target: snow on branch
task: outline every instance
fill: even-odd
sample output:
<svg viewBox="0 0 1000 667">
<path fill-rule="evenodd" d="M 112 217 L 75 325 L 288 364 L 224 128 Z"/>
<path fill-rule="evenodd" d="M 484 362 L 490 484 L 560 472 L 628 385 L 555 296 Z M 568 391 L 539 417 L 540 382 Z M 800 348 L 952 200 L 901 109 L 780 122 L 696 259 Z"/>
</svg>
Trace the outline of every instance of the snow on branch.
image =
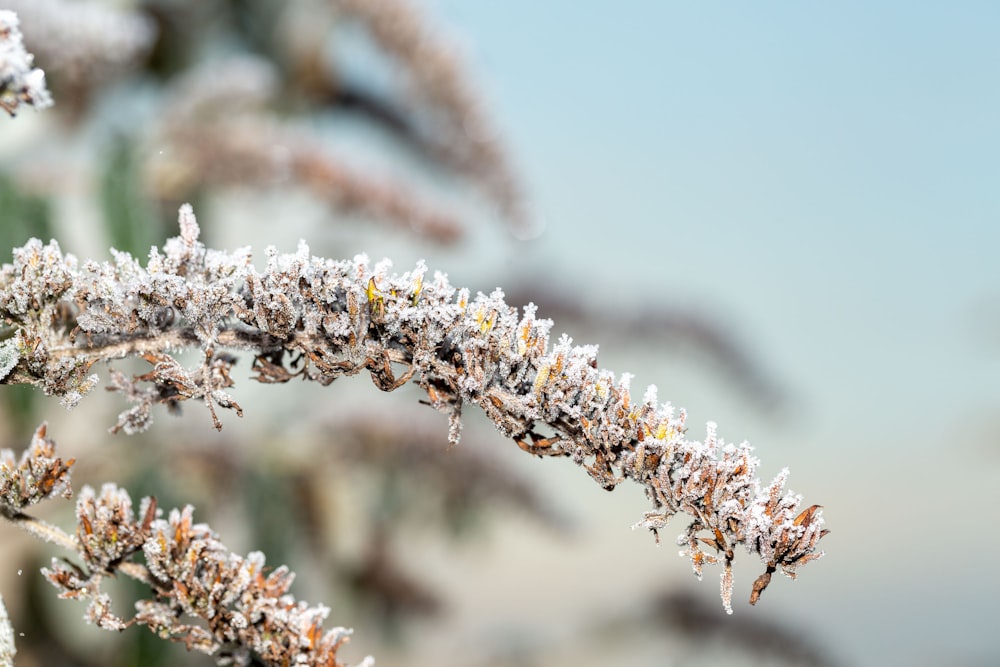
<svg viewBox="0 0 1000 667">
<path fill-rule="evenodd" d="M 377 387 L 388 392 L 412 381 L 426 391 L 428 404 L 449 416 L 449 441 L 459 442 L 462 411 L 467 404 L 479 405 L 503 435 L 534 456 L 569 457 L 608 491 L 627 478 L 643 487 L 653 506 L 638 525 L 657 534 L 677 512 L 692 519 L 680 542 L 699 577 L 705 564 L 722 564 L 722 602 L 731 611 L 732 563 L 739 544 L 762 560 L 766 571 L 754 583 L 750 601 L 755 603 L 777 569 L 793 578 L 798 567 L 823 555 L 816 545 L 825 532 L 820 506 L 801 507 L 801 497 L 784 490 L 786 471 L 764 486 L 755 475 L 758 463 L 748 444 L 725 444 L 711 422 L 702 441 L 687 439 L 686 413 L 658 400 L 654 386 L 638 401 L 631 396 L 628 374 L 619 377 L 598 367 L 596 346 L 575 346 L 565 334 L 550 346 L 551 320 L 537 318 L 531 303 L 520 312 L 505 303 L 502 290 L 471 296 L 468 290 L 453 287 L 443 273 L 430 275 L 422 262 L 406 273 L 393 273 L 387 259 L 372 266 L 366 255 L 340 261 L 311 256 L 304 242 L 293 255 L 267 248 L 265 270 L 255 270 L 249 248 L 228 252 L 206 248 L 198 239 L 199 229 L 193 212 L 187 204 L 180 211 L 181 236 L 151 251 L 145 267 L 127 253 L 115 252 L 113 262 L 79 262 L 53 242 L 29 241 L 0 272 L 0 315 L 11 330 L 3 349 L 8 369 L 2 383 L 33 383 L 71 407 L 99 381 L 90 371 L 95 363 L 139 355 L 151 365 L 149 372 L 130 377 L 111 369 L 108 389 L 121 392 L 133 406 L 121 414 L 113 431 L 138 432 L 150 426 L 154 404 L 173 406 L 190 399 L 205 403 L 217 428 L 222 428 L 215 408 L 242 410 L 229 392 L 237 351 L 248 352 L 258 381 L 277 384 L 299 377 L 328 384 L 340 377 L 367 371 Z M 182 348 L 200 348 L 203 360 L 195 368 L 186 368 L 171 355 Z"/>
</svg>

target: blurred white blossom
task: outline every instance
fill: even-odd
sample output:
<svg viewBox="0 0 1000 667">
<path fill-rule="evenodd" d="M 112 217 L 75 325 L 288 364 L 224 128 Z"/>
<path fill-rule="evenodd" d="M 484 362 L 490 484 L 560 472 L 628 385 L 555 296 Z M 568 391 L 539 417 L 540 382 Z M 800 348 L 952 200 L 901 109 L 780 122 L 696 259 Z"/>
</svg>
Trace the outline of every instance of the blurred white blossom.
<svg viewBox="0 0 1000 667">
<path fill-rule="evenodd" d="M 8 10 L 0 10 L 0 107 L 13 116 L 20 105 L 25 104 L 41 109 L 51 106 L 52 99 L 45 85 L 45 73 L 40 69 L 33 67 L 34 56 L 25 50 L 18 15 Z"/>
</svg>

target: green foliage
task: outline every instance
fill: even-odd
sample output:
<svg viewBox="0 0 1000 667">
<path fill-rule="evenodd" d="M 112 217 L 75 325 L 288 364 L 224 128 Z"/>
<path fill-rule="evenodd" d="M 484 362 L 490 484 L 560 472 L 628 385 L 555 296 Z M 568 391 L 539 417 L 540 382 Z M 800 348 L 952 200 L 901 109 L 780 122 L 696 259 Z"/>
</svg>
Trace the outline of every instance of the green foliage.
<svg viewBox="0 0 1000 667">
<path fill-rule="evenodd" d="M 140 166 L 133 141 L 127 137 L 119 136 L 111 143 L 100 179 L 99 197 L 109 239 L 113 247 L 137 257 L 145 257 L 151 247 L 160 237 L 156 224 L 149 222 L 158 219 L 152 213 L 149 200 L 144 196 L 140 179 Z"/>
<path fill-rule="evenodd" d="M 0 216 L 2 220 L 0 227 L 0 247 L 9 248 L 20 246 L 29 238 L 35 237 L 46 241 L 52 236 L 52 216 L 50 204 L 45 198 L 26 193 L 20 188 L 8 174 L 0 172 Z"/>
</svg>

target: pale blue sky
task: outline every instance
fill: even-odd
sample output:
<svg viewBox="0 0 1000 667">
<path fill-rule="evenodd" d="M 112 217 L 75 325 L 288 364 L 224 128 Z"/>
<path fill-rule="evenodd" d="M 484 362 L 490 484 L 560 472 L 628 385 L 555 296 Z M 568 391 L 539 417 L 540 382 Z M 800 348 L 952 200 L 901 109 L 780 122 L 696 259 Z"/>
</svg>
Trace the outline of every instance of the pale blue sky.
<svg viewBox="0 0 1000 667">
<path fill-rule="evenodd" d="M 659 382 L 662 396 L 690 408 L 695 423 L 711 417 L 729 439 L 751 438 L 765 463 L 792 466 L 792 487 L 827 505 L 830 557 L 805 569 L 783 612 L 813 622 L 846 659 L 872 665 L 904 658 L 929 666 L 948 656 L 962 664 L 985 664 L 998 655 L 990 630 L 1000 579 L 987 562 L 957 565 L 955 549 L 990 562 L 1000 545 L 994 529 L 981 529 L 977 517 L 994 515 L 1000 492 L 1000 227 L 1000 5 L 993 3 L 883 3 L 465 2 L 441 0 L 432 6 L 462 34 L 548 227 L 541 239 L 523 247 L 522 265 L 553 260 L 598 295 L 662 294 L 665 303 L 702 304 L 739 330 L 794 394 L 803 413 L 794 426 L 772 424 L 711 391 L 669 385 L 644 368 L 635 383 Z M 922 633 L 905 648 L 896 645 L 914 629 Z"/>
</svg>

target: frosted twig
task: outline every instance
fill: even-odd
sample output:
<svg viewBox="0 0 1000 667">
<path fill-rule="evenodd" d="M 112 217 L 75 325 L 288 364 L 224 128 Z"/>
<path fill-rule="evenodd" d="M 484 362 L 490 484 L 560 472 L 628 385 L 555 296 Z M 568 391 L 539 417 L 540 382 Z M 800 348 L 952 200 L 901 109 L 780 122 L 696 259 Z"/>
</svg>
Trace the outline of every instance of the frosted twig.
<svg viewBox="0 0 1000 667">
<path fill-rule="evenodd" d="M 45 85 L 45 76 L 43 70 L 33 67 L 33 56 L 25 50 L 18 17 L 14 12 L 7 10 L 0 10 L 0 107 L 13 117 L 20 105 L 26 104 L 40 110 L 52 105 L 52 99 Z"/>
<path fill-rule="evenodd" d="M 732 583 L 731 565 L 738 544 L 760 557 L 767 569 L 754 585 L 750 601 L 755 603 L 777 569 L 792 577 L 798 567 L 823 555 L 816 545 L 825 532 L 819 505 L 801 509 L 801 497 L 784 490 L 786 470 L 764 487 L 754 475 L 758 464 L 748 444 L 724 444 L 711 422 L 703 441 L 687 440 L 686 412 L 658 402 L 654 386 L 639 400 L 632 399 L 629 377 L 598 368 L 596 346 L 575 346 L 565 334 L 550 348 L 551 320 L 539 319 L 530 303 L 521 313 L 506 304 L 501 290 L 472 298 L 467 289 L 455 289 L 441 272 L 428 279 L 422 261 L 411 271 L 394 275 L 387 260 L 371 266 L 366 255 L 342 262 L 312 256 L 303 242 L 296 253 L 281 255 L 269 247 L 266 268 L 258 273 L 246 248 L 232 253 L 208 249 L 200 243 L 193 211 L 186 204 L 180 211 L 181 236 L 152 251 L 145 267 L 126 253 L 115 252 L 114 263 L 87 262 L 81 267 L 54 242 L 44 246 L 36 239 L 15 251 L 14 262 L 0 270 L 0 314 L 13 329 L 19 358 L 3 382 L 36 384 L 49 394 L 78 397 L 97 383 L 89 371 L 95 362 L 141 354 L 153 370 L 130 378 L 113 371 L 111 386 L 135 405 L 121 415 L 115 428 L 134 433 L 149 426 L 154 403 L 173 405 L 192 398 L 214 410 L 214 406 L 241 410 L 226 390 L 234 384 L 230 373 L 237 360 L 223 348 L 251 352 L 258 381 L 281 384 L 297 376 L 327 384 L 340 377 L 367 371 L 378 388 L 389 392 L 412 380 L 426 392 L 429 405 L 449 416 L 449 440 L 459 442 L 463 406 L 477 404 L 503 433 L 531 455 L 569 457 L 609 491 L 628 478 L 642 486 L 654 506 L 638 525 L 656 534 L 679 511 L 693 519 L 680 540 L 698 575 L 704 564 L 722 563 L 722 598 L 728 610 Z M 202 363 L 187 370 L 170 353 L 182 347 L 201 349 Z"/>
<path fill-rule="evenodd" d="M 244 558 L 229 551 L 206 524 L 193 524 L 193 507 L 170 511 L 168 520 L 162 519 L 154 498 L 143 498 L 136 517 L 129 494 L 113 484 L 105 484 L 99 493 L 85 486 L 77 500 L 75 536 L 26 515 L 19 508 L 57 493 L 69 497 L 68 467 L 55 457 L 55 444 L 45 436 L 45 426 L 40 427 L 18 465 L 9 465 L 14 455 L 8 450 L 1 450 L 0 482 L 5 490 L 0 515 L 31 534 L 75 553 L 82 561 L 82 567 L 62 559 L 53 559 L 50 567 L 41 572 L 60 590 L 60 598 L 89 599 L 86 619 L 104 629 L 122 630 L 133 624 L 146 625 L 159 636 L 186 643 L 187 647 L 217 656 L 219 664 L 248 664 L 252 655 L 272 666 L 296 664 L 306 667 L 340 667 L 335 653 L 349 639 L 350 629 L 336 628 L 323 632 L 322 624 L 330 610 L 323 606 L 309 607 L 287 593 L 295 575 L 284 566 L 267 573 L 263 554 L 253 553 Z M 120 573 L 150 586 L 151 597 L 136 604 L 137 615 L 126 621 L 111 611 L 111 597 L 99 589 L 103 578 Z M 12 636 L 0 599 L 0 665 L 14 653 Z M 12 489 L 33 487 L 45 492 L 13 494 Z M 208 627 L 187 624 L 185 617 L 201 619 Z M 133 560 L 142 554 L 144 564 Z M 33 470 L 43 475 L 36 481 Z"/>
</svg>

